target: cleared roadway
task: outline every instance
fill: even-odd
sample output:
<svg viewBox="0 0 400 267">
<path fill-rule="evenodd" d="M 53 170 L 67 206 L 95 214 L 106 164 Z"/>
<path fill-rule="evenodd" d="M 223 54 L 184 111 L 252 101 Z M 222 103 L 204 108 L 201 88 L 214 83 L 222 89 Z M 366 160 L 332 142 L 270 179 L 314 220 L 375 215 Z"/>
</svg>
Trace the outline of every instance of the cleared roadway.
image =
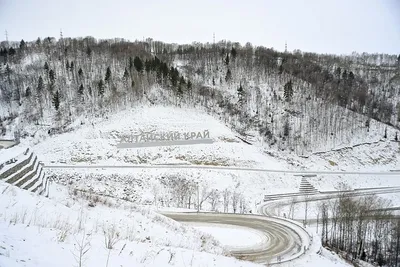
<svg viewBox="0 0 400 267">
<path fill-rule="evenodd" d="M 92 169 L 152 169 L 198 169 L 215 170 L 238 171 L 264 172 L 271 173 L 277 173 L 300 174 L 312 174 L 335 175 L 375 175 L 396 176 L 400 176 L 400 170 L 391 171 L 383 172 L 375 172 L 337 171 L 315 171 L 307 170 L 309 171 L 297 170 L 278 170 L 274 169 L 254 168 L 250 168 L 223 166 L 215 166 L 193 165 L 162 164 L 158 165 L 144 165 L 140 164 L 136 165 L 66 165 L 59 165 L 45 164 L 44 168 L 51 169 L 78 169 L 82 168 L 87 169 L 91 168 Z"/>
<path fill-rule="evenodd" d="M 262 245 L 258 244 L 254 247 L 247 248 L 229 249 L 231 255 L 237 258 L 263 264 L 268 264 L 277 263 L 279 255 L 281 258 L 281 262 L 294 259 L 304 253 L 304 246 L 309 244 L 309 239 L 306 233 L 300 227 L 276 218 L 271 218 L 263 216 L 216 213 L 174 213 L 170 212 L 166 213 L 163 212 L 162 214 L 172 219 L 183 223 L 188 222 L 195 222 L 230 225 L 234 226 L 247 227 L 257 231 L 264 235 L 268 241 Z M 232 236 L 232 239 L 236 237 Z"/>
<path fill-rule="evenodd" d="M 283 196 L 281 193 L 279 198 L 274 198 L 273 195 L 268 196 L 271 197 L 270 201 L 267 201 L 258 207 L 258 212 L 266 216 L 276 216 L 276 210 L 283 206 L 291 205 L 292 201 L 295 203 L 310 202 L 315 202 L 327 200 L 336 199 L 341 196 L 352 197 L 350 198 L 363 196 L 374 195 L 400 193 L 400 186 L 396 186 L 392 187 L 370 188 L 355 189 L 353 190 L 339 191 L 334 191 L 324 192 L 313 194 L 307 196 L 307 201 L 305 198 L 305 194 L 301 195 L 296 193 L 297 194 L 287 194 L 287 196 Z M 309 219 L 307 223 L 316 223 L 316 219 Z M 302 223 L 303 219 L 293 219 Z M 397 207 L 392 210 L 398 210 L 399 208 Z M 398 216 L 393 216 L 393 218 L 398 218 Z"/>
</svg>

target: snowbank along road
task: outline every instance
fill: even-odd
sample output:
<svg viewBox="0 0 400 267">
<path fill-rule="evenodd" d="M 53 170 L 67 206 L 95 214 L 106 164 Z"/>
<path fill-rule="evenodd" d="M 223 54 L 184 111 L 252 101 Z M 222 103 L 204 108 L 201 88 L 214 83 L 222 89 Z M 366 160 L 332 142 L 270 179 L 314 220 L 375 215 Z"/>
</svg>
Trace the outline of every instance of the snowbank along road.
<svg viewBox="0 0 400 267">
<path fill-rule="evenodd" d="M 256 246 L 244 248 L 230 248 L 230 253 L 237 258 L 263 264 L 270 264 L 292 260 L 300 256 L 305 253 L 305 248 L 307 248 L 310 242 L 307 232 L 297 225 L 280 219 L 254 215 L 225 214 L 205 213 L 183 213 L 163 212 L 162 214 L 170 218 L 183 223 L 188 222 L 195 222 L 230 225 L 250 228 L 263 234 L 267 241 L 262 244 L 257 244 Z M 236 238 L 232 235 L 232 239 Z"/>
</svg>

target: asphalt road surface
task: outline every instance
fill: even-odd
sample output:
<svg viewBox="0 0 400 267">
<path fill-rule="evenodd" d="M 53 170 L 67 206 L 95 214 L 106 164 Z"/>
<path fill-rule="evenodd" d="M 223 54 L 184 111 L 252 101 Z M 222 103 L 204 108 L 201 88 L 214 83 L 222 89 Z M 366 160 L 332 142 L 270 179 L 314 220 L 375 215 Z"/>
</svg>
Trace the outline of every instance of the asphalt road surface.
<svg viewBox="0 0 400 267">
<path fill-rule="evenodd" d="M 369 188 L 358 189 L 347 191 L 323 192 L 307 196 L 307 201 L 304 195 L 302 196 L 292 196 L 289 193 L 286 197 L 282 196 L 278 199 L 272 199 L 274 200 L 264 202 L 264 204 L 260 205 L 257 212 L 266 216 L 277 216 L 276 212 L 279 208 L 283 206 L 290 205 L 293 200 L 295 204 L 296 203 L 311 202 L 317 202 L 327 200 L 337 199 L 344 194 L 351 197 L 356 197 L 372 195 L 389 194 L 400 193 L 400 187 L 397 186 L 393 187 Z M 317 219 L 309 219 L 307 223 L 316 223 Z M 302 223 L 304 219 L 293 219 Z M 394 210 L 398 210 L 397 206 Z"/>
<path fill-rule="evenodd" d="M 301 236 L 296 231 L 280 220 L 275 218 L 270 218 L 263 216 L 216 213 L 161 213 L 164 215 L 182 223 L 189 222 L 195 222 L 230 225 L 234 226 L 247 227 L 257 231 L 264 235 L 268 241 L 262 244 L 263 245 L 257 244 L 255 247 L 241 248 L 236 249 L 231 247 L 230 251 L 231 255 L 239 259 L 246 260 L 262 264 L 276 263 L 279 255 L 282 258 L 281 262 L 295 258 L 304 252 L 304 244 L 308 245 L 309 240 L 302 240 Z"/>
</svg>

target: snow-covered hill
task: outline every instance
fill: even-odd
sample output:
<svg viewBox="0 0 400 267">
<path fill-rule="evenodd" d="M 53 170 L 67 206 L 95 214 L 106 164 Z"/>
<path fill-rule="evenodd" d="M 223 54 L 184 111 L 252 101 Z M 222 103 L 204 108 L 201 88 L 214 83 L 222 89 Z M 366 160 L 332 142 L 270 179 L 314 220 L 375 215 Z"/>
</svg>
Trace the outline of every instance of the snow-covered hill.
<svg viewBox="0 0 400 267">
<path fill-rule="evenodd" d="M 206 266 L 248 266 L 243 263 L 218 255 L 224 254 L 223 249 L 211 236 L 202 237 L 201 233 L 154 213 L 155 206 L 146 207 L 140 204 L 153 204 L 162 209 L 170 209 L 175 207 L 188 208 L 188 202 L 196 202 L 196 194 L 200 193 L 201 201 L 204 194 L 215 192 L 214 205 L 210 198 L 204 200 L 202 209 L 225 210 L 224 192 L 228 192 L 230 200 L 226 211 L 234 211 L 232 198 L 235 194 L 238 199 L 237 209 L 244 212 L 253 211 L 266 193 L 297 192 L 301 178 L 289 175 L 237 171 L 158 169 L 53 169 L 46 169 L 47 174 L 57 182 L 50 185 L 50 199 L 42 198 L 1 183 L 2 229 L 7 233 L 2 240 L 0 260 L 8 266 L 51 266 L 53 258 L 46 260 L 45 253 L 50 250 L 67 266 L 75 262 L 73 252 L 86 231 L 93 232 L 90 236 L 91 248 L 86 256 L 90 267 L 106 263 L 109 251 L 104 247 L 104 229 L 111 232 L 114 226 L 119 234 L 118 242 L 110 255 L 110 263 L 122 264 L 134 261 L 140 266 L 164 266 L 172 259 L 169 264 L 173 266 L 201 266 L 207 262 Z M 38 131 L 40 139 L 29 138 L 23 139 L 20 145 L 12 149 L 18 151 L 23 147 L 30 146 L 45 164 L 70 165 L 93 165 L 167 164 L 171 163 L 220 166 L 244 166 L 274 169 L 353 170 L 390 170 L 399 166 L 398 142 L 381 141 L 314 155 L 307 158 L 295 156 L 286 152 L 279 153 L 256 142 L 251 145 L 237 138 L 237 134 L 209 115 L 198 110 L 155 106 L 135 109 L 118 113 L 103 121 L 77 123 L 74 131 L 50 137 L 43 129 L 33 128 L 28 131 Z M 152 130 L 159 132 L 202 132 L 207 130 L 214 143 L 193 145 L 156 147 L 135 149 L 116 149 L 121 136 Z M 308 180 L 319 190 L 334 189 L 341 180 L 354 187 L 399 185 L 398 179 L 383 177 L 349 177 L 319 176 Z M 296 266 L 309 266 L 313 264 L 336 264 L 327 258 L 328 252 L 324 251 L 323 256 L 315 255 L 298 262 Z M 28 249 L 32 246 L 38 246 L 40 252 L 34 253 Z M 393 201 L 399 203 L 399 196 L 390 196 Z M 105 252 L 99 256 L 92 254 L 97 250 Z M 98 193 L 109 197 L 97 197 Z M 346 266 L 343 261 L 338 266 Z"/>
<path fill-rule="evenodd" d="M 399 143 L 384 140 L 312 155 L 307 158 L 296 156 L 286 151 L 278 152 L 266 148 L 264 144 L 256 142 L 250 145 L 237 138 L 238 135 L 211 116 L 196 109 L 154 106 L 134 109 L 118 113 L 105 120 L 91 123 L 86 121 L 83 125 L 77 124 L 77 130 L 59 135 L 49 137 L 43 132 L 44 139 L 39 142 L 35 139 L 23 139 L 21 145 L 31 145 L 45 164 L 68 165 L 87 165 L 178 164 L 253 167 L 272 169 L 337 170 L 384 171 L 399 168 Z M 233 172 L 212 170 L 146 169 L 48 169 L 47 173 L 58 181 L 83 190 L 93 190 L 99 193 L 116 196 L 143 203 L 156 202 L 165 206 L 182 205 L 175 202 L 179 196 L 188 200 L 197 193 L 196 183 L 204 184 L 204 190 L 219 189 L 217 209 L 222 210 L 222 192 L 227 189 L 231 194 L 238 193 L 246 204 L 246 211 L 254 210 L 255 204 L 261 201 L 264 194 L 291 192 L 298 191 L 301 178 L 293 175 L 238 171 Z M 153 130 L 160 132 L 178 132 L 182 134 L 189 132 L 202 132 L 207 130 L 214 143 L 193 145 L 118 149 L 116 145 L 121 137 Z M 399 185 L 400 181 L 392 176 L 345 176 L 319 175 L 308 180 L 319 190 L 334 190 L 340 182 L 344 182 L 354 188 L 365 187 Z M 179 188 L 187 179 L 194 187 L 186 187 L 188 192 L 179 192 Z M 182 184 L 171 182 L 181 180 Z M 204 205 L 208 206 L 207 200 Z"/>
<path fill-rule="evenodd" d="M 80 252 L 85 266 L 96 266 L 105 265 L 107 261 L 109 266 L 205 266 L 257 266 L 250 263 L 241 262 L 233 258 L 225 257 L 226 253 L 219 243 L 209 235 L 200 232 L 191 227 L 186 227 L 170 219 L 143 208 L 127 203 L 106 198 L 83 197 L 78 194 L 69 193 L 62 187 L 57 187 L 57 191 L 53 191 L 53 198 L 49 199 L 36 195 L 4 183 L 0 181 L 0 233 L 0 266 L 10 267 L 33 266 L 73 266 L 78 264 Z"/>
</svg>

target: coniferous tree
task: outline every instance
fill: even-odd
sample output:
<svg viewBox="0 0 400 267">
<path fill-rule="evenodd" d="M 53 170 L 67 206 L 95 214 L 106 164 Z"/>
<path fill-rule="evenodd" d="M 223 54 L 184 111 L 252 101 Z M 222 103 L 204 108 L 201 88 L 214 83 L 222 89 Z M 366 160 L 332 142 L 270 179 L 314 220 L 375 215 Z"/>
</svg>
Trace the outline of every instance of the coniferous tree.
<svg viewBox="0 0 400 267">
<path fill-rule="evenodd" d="M 348 78 L 347 70 L 344 70 L 342 74 L 342 79 L 346 81 Z"/>
<path fill-rule="evenodd" d="M 67 59 L 66 61 L 66 70 L 68 71 L 70 67 L 69 61 Z"/>
<path fill-rule="evenodd" d="M 84 88 L 83 84 L 81 84 L 78 89 L 78 93 L 81 97 L 84 93 Z"/>
<path fill-rule="evenodd" d="M 180 98 L 183 94 L 182 86 L 183 85 L 179 84 L 177 89 L 177 93 Z"/>
<path fill-rule="evenodd" d="M 104 96 L 104 83 L 102 79 L 100 79 L 100 81 L 98 83 L 98 95 L 102 97 Z"/>
<path fill-rule="evenodd" d="M 233 46 L 231 50 L 231 55 L 234 61 L 235 57 L 236 59 L 237 53 L 237 52 L 235 48 Z"/>
<path fill-rule="evenodd" d="M 173 67 L 171 67 L 170 74 L 170 79 L 172 86 L 176 87 L 178 82 L 179 76 L 178 70 Z"/>
<path fill-rule="evenodd" d="M 40 76 L 38 82 L 37 91 L 40 95 L 42 93 L 44 88 L 44 84 L 42 76 Z"/>
<path fill-rule="evenodd" d="M 55 72 L 51 69 L 49 72 L 49 78 L 51 83 L 54 84 L 55 82 Z"/>
<path fill-rule="evenodd" d="M 146 59 L 144 66 L 145 64 L 145 70 L 148 74 L 151 70 L 152 66 L 151 65 L 151 61 L 150 61 Z"/>
<path fill-rule="evenodd" d="M 284 89 L 284 97 L 287 102 L 290 102 L 293 96 L 292 80 L 291 82 L 291 80 L 285 84 Z"/>
<path fill-rule="evenodd" d="M 229 56 L 229 54 L 226 54 L 225 60 L 225 64 L 228 66 L 230 61 Z"/>
<path fill-rule="evenodd" d="M 49 66 L 47 62 L 45 62 L 44 67 L 44 68 L 47 74 L 49 71 Z"/>
<path fill-rule="evenodd" d="M 186 84 L 185 80 L 183 76 L 181 76 L 179 83 L 179 84 L 183 86 L 184 85 Z"/>
<path fill-rule="evenodd" d="M 279 66 L 279 71 L 278 72 L 280 76 L 283 72 L 283 66 L 281 63 Z"/>
<path fill-rule="evenodd" d="M 103 79 L 100 79 L 99 84 L 98 82 L 97 87 L 99 90 L 99 96 L 103 97 L 104 95 L 104 84 Z"/>
<path fill-rule="evenodd" d="M 87 47 L 86 53 L 88 57 L 91 57 L 92 53 L 92 49 L 89 47 Z"/>
<path fill-rule="evenodd" d="M 39 46 L 41 45 L 41 40 L 39 36 L 38 39 L 36 41 L 36 45 Z"/>
<path fill-rule="evenodd" d="M 229 83 L 230 82 L 232 78 L 232 74 L 230 70 L 231 69 L 228 69 L 225 77 L 225 81 Z"/>
<path fill-rule="evenodd" d="M 83 72 L 81 68 L 79 68 L 78 73 L 79 77 L 82 78 L 83 74 Z"/>
<path fill-rule="evenodd" d="M 124 71 L 123 78 L 125 80 L 127 80 L 129 76 L 129 73 L 126 67 Z"/>
<path fill-rule="evenodd" d="M 8 63 L 6 66 L 5 72 L 6 70 L 7 79 L 9 84 L 11 85 L 11 75 L 12 71 Z"/>
<path fill-rule="evenodd" d="M 10 47 L 8 51 L 9 56 L 14 56 L 16 53 L 15 49 L 12 47 Z"/>
<path fill-rule="evenodd" d="M 135 69 L 138 71 L 136 72 L 142 73 L 143 69 L 143 63 L 141 59 L 137 56 L 134 59 L 134 63 Z"/>
<path fill-rule="evenodd" d="M 110 67 L 107 67 L 105 78 L 105 82 L 110 83 L 111 79 L 111 72 Z"/>
<path fill-rule="evenodd" d="M 70 71 L 72 72 L 74 69 L 74 63 L 72 60 L 70 63 Z"/>
<path fill-rule="evenodd" d="M 55 88 L 55 72 L 51 69 L 49 72 L 49 76 L 50 82 L 48 86 L 49 91 L 52 93 Z"/>
<path fill-rule="evenodd" d="M 60 95 L 58 90 L 57 90 L 53 97 L 53 102 L 52 100 L 55 109 L 58 111 L 59 110 L 60 102 Z"/>
<path fill-rule="evenodd" d="M 243 104 L 244 100 L 244 97 L 245 93 L 243 88 L 240 82 L 240 85 L 238 89 L 237 90 L 238 97 L 238 101 L 240 108 L 242 108 L 244 103 Z"/>
<path fill-rule="evenodd" d="M 22 39 L 20 42 L 19 48 L 22 50 L 24 50 L 26 48 L 26 44 L 24 40 Z"/>
<path fill-rule="evenodd" d="M 353 72 L 351 71 L 350 71 L 347 77 L 348 77 L 348 85 L 351 87 L 353 85 L 355 77 Z"/>
<path fill-rule="evenodd" d="M 213 76 L 212 81 L 212 85 L 215 86 L 215 80 Z"/>
<path fill-rule="evenodd" d="M 237 90 L 238 97 L 240 102 L 242 102 L 244 94 L 244 90 L 240 82 L 240 85 L 238 89 Z"/>
<path fill-rule="evenodd" d="M 192 89 L 192 84 L 190 80 L 188 80 L 187 85 L 187 89 L 190 90 Z"/>
<path fill-rule="evenodd" d="M 32 94 L 31 90 L 32 89 L 28 86 L 25 91 L 25 97 L 29 98 Z"/>
</svg>

